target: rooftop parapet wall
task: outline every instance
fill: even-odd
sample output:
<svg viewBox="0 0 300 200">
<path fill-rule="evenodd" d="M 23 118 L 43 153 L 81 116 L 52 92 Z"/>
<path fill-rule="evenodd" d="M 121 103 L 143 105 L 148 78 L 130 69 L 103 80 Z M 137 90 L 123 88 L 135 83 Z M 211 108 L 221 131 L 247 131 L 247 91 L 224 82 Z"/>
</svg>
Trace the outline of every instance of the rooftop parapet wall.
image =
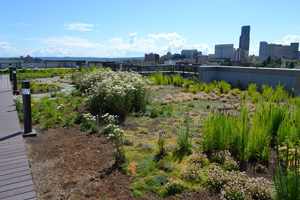
<svg viewBox="0 0 300 200">
<path fill-rule="evenodd" d="M 206 82 L 210 82 L 214 80 L 220 81 L 223 80 L 231 83 L 232 87 L 237 87 L 238 81 L 242 84 L 242 88 L 246 89 L 250 81 L 257 84 L 259 88 L 264 84 L 266 84 L 274 87 L 279 84 L 281 85 L 285 85 L 286 90 L 291 92 L 291 89 L 294 88 L 296 95 L 300 95 L 300 70 L 296 69 L 285 69 L 263 68 L 243 67 L 221 66 L 201 66 L 199 72 L 199 77 L 200 81 Z"/>
</svg>

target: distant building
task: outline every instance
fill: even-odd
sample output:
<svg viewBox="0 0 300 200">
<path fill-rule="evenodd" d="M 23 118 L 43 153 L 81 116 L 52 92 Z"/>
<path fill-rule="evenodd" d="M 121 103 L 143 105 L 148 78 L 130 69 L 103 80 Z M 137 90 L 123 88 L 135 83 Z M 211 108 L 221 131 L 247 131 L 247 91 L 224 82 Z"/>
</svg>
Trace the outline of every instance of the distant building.
<svg viewBox="0 0 300 200">
<path fill-rule="evenodd" d="M 203 54 L 202 53 L 201 51 L 198 51 L 195 49 L 190 50 L 186 49 L 184 51 L 184 48 L 181 52 L 181 56 L 186 59 L 194 59 L 198 56 Z"/>
<path fill-rule="evenodd" d="M 246 57 L 247 56 L 249 55 L 249 51 L 250 37 L 250 26 L 243 26 L 241 32 L 241 34 L 239 42 L 239 49 L 242 49 L 242 53 L 243 51 Z"/>
<path fill-rule="evenodd" d="M 277 59 L 290 60 L 299 59 L 298 51 L 299 45 L 299 43 L 291 43 L 291 45 L 272 44 L 269 44 L 265 42 L 261 42 L 260 45 L 260 51 L 259 49 L 260 55 L 260 59 L 265 60 L 267 60 L 269 56 L 270 57 L 272 61 L 279 60 Z"/>
<path fill-rule="evenodd" d="M 265 57 L 266 52 L 266 48 L 267 42 L 264 41 L 260 42 L 259 53 L 260 60 L 261 58 L 262 60 L 265 59 L 266 55 Z"/>
<path fill-rule="evenodd" d="M 215 45 L 215 54 L 214 59 L 217 60 L 223 60 L 228 59 L 233 60 L 234 54 L 234 45 L 232 44 L 218 44 L 220 45 Z"/>
<path fill-rule="evenodd" d="M 248 51 L 247 51 L 243 49 L 238 48 L 234 50 L 234 55 L 233 60 L 238 61 L 243 61 L 243 60 L 248 58 Z"/>
<path fill-rule="evenodd" d="M 208 60 L 214 60 L 215 56 L 215 54 L 209 54 L 208 56 Z"/>
<path fill-rule="evenodd" d="M 299 50 L 299 43 L 291 43 L 291 45 L 293 49 L 293 60 L 298 60 L 299 59 L 298 52 L 299 54 L 298 48 Z"/>
<path fill-rule="evenodd" d="M 199 55 L 197 58 L 198 64 L 201 65 L 205 64 L 208 60 L 208 56 L 204 55 Z"/>
<path fill-rule="evenodd" d="M 74 68 L 79 67 L 77 68 L 84 67 L 86 66 L 86 61 L 84 60 L 46 60 L 44 61 L 45 63 L 45 68 Z"/>
<path fill-rule="evenodd" d="M 0 69 L 5 69 L 10 67 L 10 66 L 14 68 L 22 69 L 23 67 L 23 60 L 0 60 Z"/>
<path fill-rule="evenodd" d="M 26 63 L 31 63 L 35 62 L 35 59 L 30 56 L 31 55 L 27 55 L 27 57 L 23 58 L 23 61 Z"/>
<path fill-rule="evenodd" d="M 151 54 L 145 54 L 145 61 L 155 61 L 159 60 L 159 54 L 153 53 L 149 53 Z"/>
</svg>

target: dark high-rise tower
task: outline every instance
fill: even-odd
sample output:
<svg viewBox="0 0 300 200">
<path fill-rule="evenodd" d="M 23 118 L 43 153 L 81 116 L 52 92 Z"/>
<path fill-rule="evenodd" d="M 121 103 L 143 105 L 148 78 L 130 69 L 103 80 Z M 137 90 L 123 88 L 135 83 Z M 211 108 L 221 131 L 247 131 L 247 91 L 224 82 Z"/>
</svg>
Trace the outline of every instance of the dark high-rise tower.
<svg viewBox="0 0 300 200">
<path fill-rule="evenodd" d="M 248 52 L 249 52 L 250 35 L 250 26 L 243 26 L 241 32 L 241 34 L 239 44 L 239 48 L 244 50 Z"/>
</svg>

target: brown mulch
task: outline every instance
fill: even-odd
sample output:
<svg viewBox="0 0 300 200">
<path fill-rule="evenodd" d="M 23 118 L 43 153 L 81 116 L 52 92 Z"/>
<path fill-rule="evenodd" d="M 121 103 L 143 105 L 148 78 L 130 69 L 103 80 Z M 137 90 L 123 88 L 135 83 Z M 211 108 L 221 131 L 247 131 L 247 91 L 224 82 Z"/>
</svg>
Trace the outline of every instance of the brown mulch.
<svg viewBox="0 0 300 200">
<path fill-rule="evenodd" d="M 113 167 L 114 159 L 113 155 L 114 151 L 113 143 L 108 140 L 106 136 L 100 134 L 94 135 L 88 135 L 88 133 L 78 131 L 79 126 L 75 126 L 70 128 L 61 127 L 44 130 L 37 129 L 38 136 L 30 138 L 25 138 L 25 143 L 33 177 L 37 199 L 135 199 L 130 188 L 134 177 L 128 177 Z M 168 197 L 164 199 L 200 199 L 207 200 L 218 199 L 218 197 L 209 193 L 204 191 L 198 192 L 190 192 L 186 191 L 177 197 Z M 139 199 L 161 199 L 163 198 L 149 191 L 146 196 Z"/>
</svg>

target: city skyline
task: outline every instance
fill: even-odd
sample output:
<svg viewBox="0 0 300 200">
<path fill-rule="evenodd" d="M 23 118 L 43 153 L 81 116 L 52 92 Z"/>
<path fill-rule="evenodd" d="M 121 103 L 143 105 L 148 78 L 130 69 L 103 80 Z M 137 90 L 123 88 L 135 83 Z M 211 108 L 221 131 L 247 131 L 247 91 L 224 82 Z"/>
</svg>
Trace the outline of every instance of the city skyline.
<svg viewBox="0 0 300 200">
<path fill-rule="evenodd" d="M 259 1 L 255 0 L 250 3 L 245 3 L 238 1 L 225 1 L 217 0 L 213 2 L 191 0 L 183 2 L 179 1 L 151 1 L 153 2 L 131 0 L 127 1 L 94 1 L 90 0 L 83 2 L 78 0 L 70 2 L 56 0 L 49 2 L 44 2 L 33 0 L 26 1 L 26 4 L 21 1 L 2 1 L 2 6 L 6 8 L 0 14 L 1 21 L 0 38 L 0 57 L 11 57 L 31 55 L 36 57 L 51 56 L 122 57 L 142 57 L 146 53 L 156 53 L 163 55 L 170 51 L 174 53 L 180 53 L 182 49 L 196 49 L 204 54 L 214 53 L 214 45 L 219 44 L 234 44 L 234 47 L 239 47 L 239 38 L 241 34 L 241 27 L 247 25 L 251 26 L 249 55 L 259 55 L 259 45 L 261 41 L 286 45 L 295 42 L 300 42 L 300 23 L 295 14 L 300 6 L 300 2 L 293 0 L 288 0 L 283 5 L 281 1 Z"/>
</svg>

